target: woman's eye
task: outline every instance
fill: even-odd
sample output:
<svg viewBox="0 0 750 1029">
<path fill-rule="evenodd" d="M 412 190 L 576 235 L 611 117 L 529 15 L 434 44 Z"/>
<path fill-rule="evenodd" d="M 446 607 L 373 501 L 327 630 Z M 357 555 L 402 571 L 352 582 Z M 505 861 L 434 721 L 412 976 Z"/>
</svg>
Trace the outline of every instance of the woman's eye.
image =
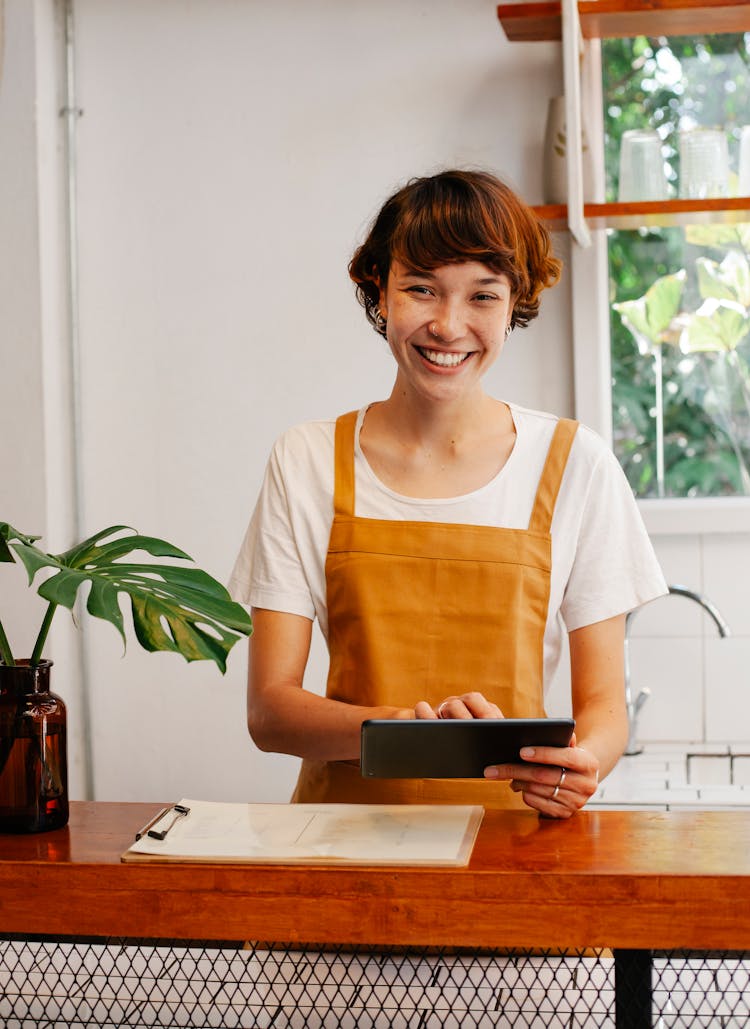
<svg viewBox="0 0 750 1029">
<path fill-rule="evenodd" d="M 495 295 L 486 293 L 480 293 L 475 296 L 475 299 L 481 301 L 494 301 L 498 299 Z"/>
<path fill-rule="evenodd" d="M 420 295 L 431 295 L 429 288 L 427 286 L 419 285 L 415 285 L 407 288 L 407 292 L 414 293 Z"/>
</svg>

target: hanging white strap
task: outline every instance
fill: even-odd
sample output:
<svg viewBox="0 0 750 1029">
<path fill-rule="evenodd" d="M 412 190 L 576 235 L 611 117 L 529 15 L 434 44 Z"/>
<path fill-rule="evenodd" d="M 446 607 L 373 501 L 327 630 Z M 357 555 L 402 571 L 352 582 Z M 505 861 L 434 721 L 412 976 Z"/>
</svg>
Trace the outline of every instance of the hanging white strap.
<svg viewBox="0 0 750 1029">
<path fill-rule="evenodd" d="M 568 227 L 575 241 L 582 247 L 590 247 L 591 237 L 584 216 L 581 105 L 580 70 L 580 55 L 582 51 L 582 40 L 578 11 L 577 0 L 562 0 L 562 43 L 567 145 Z"/>
</svg>

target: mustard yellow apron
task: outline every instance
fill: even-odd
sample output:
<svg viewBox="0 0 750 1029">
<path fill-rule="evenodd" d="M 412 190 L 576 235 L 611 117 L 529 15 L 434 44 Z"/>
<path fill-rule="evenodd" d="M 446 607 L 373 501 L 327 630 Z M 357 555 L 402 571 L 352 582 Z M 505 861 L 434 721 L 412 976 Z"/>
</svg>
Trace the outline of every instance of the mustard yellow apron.
<svg viewBox="0 0 750 1029">
<path fill-rule="evenodd" d="M 364 706 L 412 707 L 421 699 L 435 706 L 448 696 L 478 689 L 508 717 L 543 717 L 543 641 L 549 601 L 551 558 L 551 524 L 556 498 L 578 423 L 560 419 L 555 430 L 538 487 L 528 529 L 362 518 L 355 515 L 354 448 L 357 411 L 336 420 L 334 514 L 326 565 L 330 665 L 326 696 Z M 357 766 L 346 762 L 304 761 L 292 800 L 298 802 L 415 803 L 472 803 L 492 807 L 524 807 L 520 797 L 506 783 L 480 780 L 392 780 L 363 778 Z"/>
</svg>

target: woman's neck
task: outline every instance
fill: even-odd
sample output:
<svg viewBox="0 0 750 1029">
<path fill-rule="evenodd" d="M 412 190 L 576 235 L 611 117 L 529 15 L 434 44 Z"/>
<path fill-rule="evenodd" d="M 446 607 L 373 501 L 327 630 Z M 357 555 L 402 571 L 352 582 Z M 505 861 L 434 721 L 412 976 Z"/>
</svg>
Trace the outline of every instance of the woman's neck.
<svg viewBox="0 0 750 1029">
<path fill-rule="evenodd" d="M 404 496 L 432 498 L 457 496 L 472 492 L 491 481 L 507 461 L 515 441 L 515 426 L 508 406 L 482 393 L 470 407 L 465 404 L 452 410 L 450 405 L 425 405 L 426 409 L 417 403 L 405 403 L 395 390 L 389 399 L 369 408 L 360 433 L 360 444 L 371 469 L 385 485 Z"/>
</svg>

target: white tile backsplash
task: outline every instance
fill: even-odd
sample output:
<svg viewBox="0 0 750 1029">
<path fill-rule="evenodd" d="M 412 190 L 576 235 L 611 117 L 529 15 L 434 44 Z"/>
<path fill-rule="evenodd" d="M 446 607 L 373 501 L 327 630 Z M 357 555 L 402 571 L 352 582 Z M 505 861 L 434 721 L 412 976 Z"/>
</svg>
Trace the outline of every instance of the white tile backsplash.
<svg viewBox="0 0 750 1029">
<path fill-rule="evenodd" d="M 741 785 L 750 787 L 750 751 L 748 751 L 747 756 L 734 756 L 732 760 L 732 776 L 733 782 Z"/>
<path fill-rule="evenodd" d="M 677 595 L 661 598 L 640 609 L 630 624 L 631 685 L 634 697 L 645 686 L 652 692 L 639 715 L 637 740 L 647 743 L 663 742 L 679 747 L 690 740 L 693 751 L 702 741 L 710 750 L 750 738 L 750 532 L 740 533 L 658 535 L 652 541 L 668 583 L 686 586 L 712 602 L 729 626 L 731 636 L 726 639 L 719 637 L 715 623 L 694 601 Z M 750 781 L 750 749 L 746 774 Z"/>
<path fill-rule="evenodd" d="M 720 611 L 729 625 L 733 636 L 750 636 L 750 534 L 705 536 L 703 546 L 704 576 L 705 592 Z"/>
<path fill-rule="evenodd" d="M 730 637 L 729 639 L 705 640 L 706 680 L 706 739 L 730 742 L 745 739 L 750 735 L 750 637 Z"/>
<path fill-rule="evenodd" d="M 631 632 L 633 636 L 676 637 L 699 635 L 701 631 L 702 617 L 699 607 L 687 599 L 672 596 L 658 599 L 640 609 L 636 617 L 632 618 Z M 658 560 L 668 584 L 678 584 L 700 591 L 702 582 L 700 541 L 698 537 L 684 536 L 659 536 L 653 540 Z"/>
<path fill-rule="evenodd" d="M 650 689 L 651 695 L 642 708 L 638 718 L 638 739 L 642 741 L 683 741 L 703 739 L 703 641 L 699 638 L 678 639 L 634 638 L 630 640 L 631 687 L 634 698 L 644 686 Z"/>
</svg>

